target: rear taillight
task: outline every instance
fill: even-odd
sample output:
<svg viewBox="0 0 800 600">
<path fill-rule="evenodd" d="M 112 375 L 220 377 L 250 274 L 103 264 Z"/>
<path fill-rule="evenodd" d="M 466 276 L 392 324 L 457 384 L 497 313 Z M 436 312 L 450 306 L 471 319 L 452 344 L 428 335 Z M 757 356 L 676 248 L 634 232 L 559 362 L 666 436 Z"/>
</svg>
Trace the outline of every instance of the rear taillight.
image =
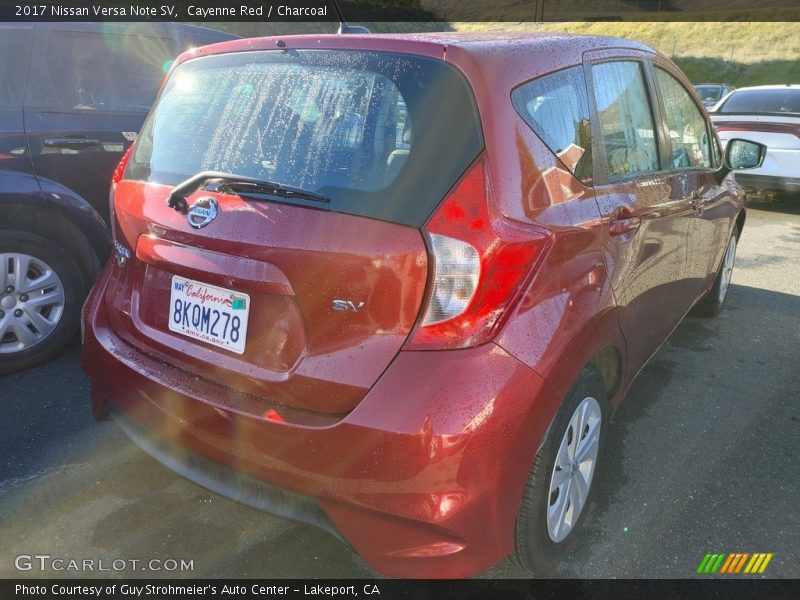
<svg viewBox="0 0 800 600">
<path fill-rule="evenodd" d="M 505 320 L 528 282 L 550 238 L 546 231 L 535 227 L 509 222 L 494 211 L 487 182 L 485 160 L 482 156 L 470 167 L 423 229 L 428 245 L 431 265 L 428 295 L 422 315 L 406 346 L 414 350 L 465 348 L 489 341 Z"/>
<path fill-rule="evenodd" d="M 117 229 L 114 205 L 114 197 L 116 185 L 120 182 L 135 145 L 135 143 L 130 145 L 128 149 L 123 154 L 120 160 L 112 174 L 111 184 L 109 190 L 109 218 L 113 242 L 117 254 L 117 258 L 119 258 L 120 247 L 117 238 Z"/>
<path fill-rule="evenodd" d="M 435 258 L 432 267 L 432 278 L 431 295 L 421 324 L 428 326 L 448 320 L 464 312 L 475 294 L 480 278 L 480 258 L 475 247 L 466 242 L 441 235 L 429 233 L 427 237 L 432 254 Z"/>
<path fill-rule="evenodd" d="M 122 179 L 123 174 L 131 155 L 134 148 L 136 144 L 131 144 L 127 150 L 123 154 L 120 160 L 113 173 L 111 182 L 113 186 L 120 182 Z"/>
</svg>

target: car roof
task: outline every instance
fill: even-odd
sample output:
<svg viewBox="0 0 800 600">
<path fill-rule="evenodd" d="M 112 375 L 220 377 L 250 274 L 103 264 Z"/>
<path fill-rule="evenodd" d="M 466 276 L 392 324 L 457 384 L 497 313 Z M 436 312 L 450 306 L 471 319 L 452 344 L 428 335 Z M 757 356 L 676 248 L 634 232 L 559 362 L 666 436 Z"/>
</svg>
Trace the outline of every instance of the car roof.
<svg viewBox="0 0 800 600">
<path fill-rule="evenodd" d="M 508 87 L 544 74 L 582 63 L 585 51 L 616 49 L 627 51 L 633 50 L 658 55 L 656 51 L 642 43 L 613 37 L 556 32 L 510 33 L 468 32 L 427 32 L 395 34 L 329 34 L 277 36 L 241 39 L 213 44 L 185 52 L 175 61 L 175 66 L 187 60 L 213 54 L 253 51 L 305 49 L 382 51 L 415 54 L 444 60 L 460 68 L 474 85 L 479 79 L 485 86 Z"/>
<path fill-rule="evenodd" d="M 503 51 L 509 63 L 528 58 L 524 55 L 525 51 L 548 51 L 555 63 L 578 64 L 583 51 L 610 48 L 632 49 L 655 53 L 653 49 L 641 43 L 614 37 L 555 32 L 513 33 L 465 32 L 426 32 L 421 33 L 387 34 L 323 34 L 275 36 L 244 39 L 206 46 L 202 51 L 193 55 L 262 50 L 274 50 L 279 41 L 283 43 L 282 49 L 367 49 L 417 53 L 446 58 L 447 51 L 458 48 L 477 58 Z"/>
<path fill-rule="evenodd" d="M 764 85 L 758 86 L 740 87 L 735 90 L 737 91 L 760 90 L 775 90 L 796 89 L 800 89 L 800 85 L 796 84 L 778 84 L 774 85 Z"/>
</svg>

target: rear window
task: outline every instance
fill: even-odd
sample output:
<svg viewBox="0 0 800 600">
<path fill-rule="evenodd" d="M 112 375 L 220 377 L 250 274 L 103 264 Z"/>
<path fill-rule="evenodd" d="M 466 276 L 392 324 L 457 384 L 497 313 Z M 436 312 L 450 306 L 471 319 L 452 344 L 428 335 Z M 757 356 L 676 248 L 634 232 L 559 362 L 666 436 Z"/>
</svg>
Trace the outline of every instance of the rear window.
<svg viewBox="0 0 800 600">
<path fill-rule="evenodd" d="M 741 113 L 756 114 L 760 113 L 771 114 L 800 113 L 800 88 L 787 88 L 783 89 L 751 90 L 738 90 L 731 95 L 716 112 L 721 113 Z"/>
<path fill-rule="evenodd" d="M 201 171 L 212 170 L 254 177 L 323 194 L 331 198 L 330 209 L 418 226 L 423 223 L 456 180 L 482 149 L 483 143 L 473 97 L 463 77 L 449 65 L 432 59 L 379 52 L 293 50 L 223 54 L 195 59 L 182 64 L 173 72 L 156 106 L 147 119 L 125 174 L 126 178 L 174 185 Z"/>
<path fill-rule="evenodd" d="M 517 112 L 549 148 L 576 177 L 584 183 L 591 184 L 592 172 L 590 124 L 587 92 L 582 66 L 569 68 L 537 79 L 516 88 L 512 93 L 512 102 Z"/>
</svg>

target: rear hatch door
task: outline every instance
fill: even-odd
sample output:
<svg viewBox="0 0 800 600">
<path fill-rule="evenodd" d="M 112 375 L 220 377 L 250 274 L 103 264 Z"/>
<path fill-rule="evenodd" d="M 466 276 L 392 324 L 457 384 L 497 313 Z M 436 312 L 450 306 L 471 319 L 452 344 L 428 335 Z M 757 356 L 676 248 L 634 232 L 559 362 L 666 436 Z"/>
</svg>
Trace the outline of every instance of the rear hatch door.
<svg viewBox="0 0 800 600">
<path fill-rule="evenodd" d="M 116 236 L 136 257 L 119 267 L 106 298 L 113 327 L 128 342 L 178 368 L 244 393 L 239 409 L 252 413 L 279 404 L 316 412 L 342 414 L 352 409 L 394 358 L 413 327 L 423 301 L 428 271 L 426 246 L 419 228 L 484 146 L 470 88 L 460 74 L 440 60 L 377 52 L 295 50 L 222 54 L 190 60 L 175 69 L 145 125 L 114 196 Z M 177 184 L 204 171 L 227 172 L 228 179 L 210 178 L 186 196 L 188 215 L 167 206 L 167 200 Z M 287 194 L 268 187 L 236 185 L 236 176 L 308 192 Z"/>
</svg>

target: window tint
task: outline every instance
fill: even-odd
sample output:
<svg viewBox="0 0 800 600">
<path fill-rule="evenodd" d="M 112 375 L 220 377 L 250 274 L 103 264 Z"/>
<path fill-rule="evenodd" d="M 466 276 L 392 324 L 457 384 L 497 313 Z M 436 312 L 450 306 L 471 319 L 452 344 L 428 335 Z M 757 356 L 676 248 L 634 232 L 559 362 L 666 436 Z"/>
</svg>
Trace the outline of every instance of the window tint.
<svg viewBox="0 0 800 600">
<path fill-rule="evenodd" d="M 472 96 L 463 78 L 453 68 L 440 61 L 396 54 L 374 52 L 297 50 L 290 53 L 278 51 L 221 54 L 188 61 L 176 68 L 143 128 L 124 176 L 130 178 L 174 185 L 201 171 L 214 170 L 262 179 L 325 194 L 331 198 L 331 209 L 420 225 L 484 146 Z"/>
<path fill-rule="evenodd" d="M 3 27 L 0 32 L 0 110 L 8 110 L 19 109 L 22 104 L 31 44 L 32 28 L 17 28 Z"/>
<path fill-rule="evenodd" d="M 586 183 L 590 182 L 592 174 L 590 125 L 587 94 L 582 67 L 578 66 L 563 70 L 540 78 L 516 88 L 512 93 L 512 102 L 517 112 L 551 150 L 577 178 Z"/>
<path fill-rule="evenodd" d="M 163 78 L 165 65 L 181 51 L 177 40 L 145 36 L 52 30 L 48 37 L 44 63 L 33 70 L 27 103 L 33 107 L 83 111 L 102 110 L 146 112 L 152 103 Z"/>
<path fill-rule="evenodd" d="M 707 168 L 711 166 L 711 159 L 707 124 L 706 120 L 690 95 L 679 81 L 662 69 L 655 68 L 656 79 L 662 96 L 672 150 L 670 162 L 672 168 Z"/>
<path fill-rule="evenodd" d="M 788 88 L 740 90 L 734 92 L 717 111 L 717 113 L 800 113 L 800 87 Z"/>
<path fill-rule="evenodd" d="M 611 177 L 658 170 L 659 165 L 653 119 L 645 86 L 641 66 L 636 62 L 611 62 L 594 65 L 592 71 L 594 87 L 603 137 L 603 143 Z"/>
</svg>

